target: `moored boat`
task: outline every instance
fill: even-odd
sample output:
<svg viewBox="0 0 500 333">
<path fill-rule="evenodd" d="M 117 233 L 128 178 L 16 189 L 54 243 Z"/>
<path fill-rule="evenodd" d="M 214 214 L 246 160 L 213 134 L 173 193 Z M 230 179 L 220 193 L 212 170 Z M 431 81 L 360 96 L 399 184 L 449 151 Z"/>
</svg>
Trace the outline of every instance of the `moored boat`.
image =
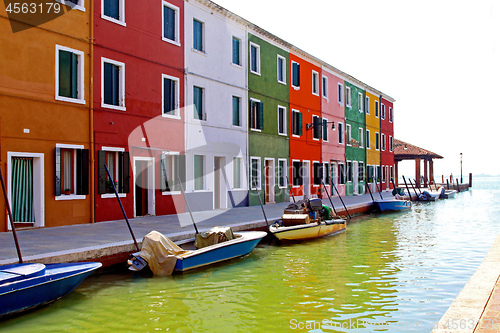
<svg viewBox="0 0 500 333">
<path fill-rule="evenodd" d="M 411 208 L 411 204 L 410 202 L 406 200 L 402 200 L 394 199 L 390 198 L 392 199 L 374 200 L 374 203 L 379 211 L 381 212 L 388 211 L 398 211 L 405 210 Z"/>
<path fill-rule="evenodd" d="M 83 262 L 81 263 L 45 264 L 16 264 L 0 266 L 0 316 L 11 315 L 43 305 L 50 303 L 68 294 L 74 289 L 89 275 L 94 271 L 103 265 L 97 262 Z"/>
</svg>

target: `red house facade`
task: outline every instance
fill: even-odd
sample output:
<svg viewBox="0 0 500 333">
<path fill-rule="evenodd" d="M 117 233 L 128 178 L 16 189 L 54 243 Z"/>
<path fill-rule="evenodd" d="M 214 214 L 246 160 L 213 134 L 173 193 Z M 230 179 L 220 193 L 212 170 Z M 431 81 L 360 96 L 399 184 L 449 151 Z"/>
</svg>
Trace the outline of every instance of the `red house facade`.
<svg viewBox="0 0 500 333">
<path fill-rule="evenodd" d="M 132 1 L 117 0 L 113 1 L 94 0 L 94 43 L 92 52 L 93 66 L 93 96 L 91 100 L 93 111 L 94 150 L 92 154 L 95 201 L 95 222 L 124 218 L 114 198 L 112 184 L 116 186 L 128 217 L 171 214 L 184 211 L 184 203 L 177 179 L 184 179 L 185 162 L 184 155 L 184 28 L 183 16 L 184 0 L 158 1 L 154 0 Z M 105 164 L 113 179 L 107 178 Z"/>
<path fill-rule="evenodd" d="M 393 100 L 388 97 L 380 97 L 380 127 L 381 131 L 380 144 L 381 169 L 379 174 L 380 176 L 380 182 L 382 189 L 389 189 L 394 188 L 390 178 L 394 178 L 394 166 L 395 162 L 394 157 L 394 128 L 393 123 L 394 117 Z"/>
</svg>

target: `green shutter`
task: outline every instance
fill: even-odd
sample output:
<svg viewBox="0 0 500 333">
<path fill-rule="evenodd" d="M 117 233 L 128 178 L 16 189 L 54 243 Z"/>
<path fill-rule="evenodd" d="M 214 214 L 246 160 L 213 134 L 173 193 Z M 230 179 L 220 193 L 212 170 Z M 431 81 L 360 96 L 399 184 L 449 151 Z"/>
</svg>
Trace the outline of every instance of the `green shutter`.
<svg viewBox="0 0 500 333">
<path fill-rule="evenodd" d="M 263 104 L 264 103 L 260 102 L 257 104 L 258 108 L 258 112 L 259 120 L 258 129 L 263 130 L 264 128 L 264 115 Z"/>
<path fill-rule="evenodd" d="M 182 184 L 183 188 L 185 188 L 186 178 L 186 156 L 184 155 L 177 155 L 175 158 L 175 163 L 176 173 L 180 179 Z M 179 185 L 179 180 L 175 178 L 175 185 L 176 183 L 175 189 L 176 191 L 180 191 L 181 189 Z"/>
<path fill-rule="evenodd" d="M 251 99 L 249 102 L 249 128 L 252 128 L 253 118 L 253 114 L 252 110 L 253 102 Z"/>
<path fill-rule="evenodd" d="M 76 168 L 76 177 L 77 185 L 76 194 L 81 195 L 89 195 L 89 149 L 77 149 L 76 152 L 76 157 L 77 161 Z"/>
<path fill-rule="evenodd" d="M 298 119 L 299 133 L 297 134 L 301 135 L 303 134 L 302 125 L 302 113 L 300 112 L 298 113 L 298 117 L 299 121 Z"/>
</svg>

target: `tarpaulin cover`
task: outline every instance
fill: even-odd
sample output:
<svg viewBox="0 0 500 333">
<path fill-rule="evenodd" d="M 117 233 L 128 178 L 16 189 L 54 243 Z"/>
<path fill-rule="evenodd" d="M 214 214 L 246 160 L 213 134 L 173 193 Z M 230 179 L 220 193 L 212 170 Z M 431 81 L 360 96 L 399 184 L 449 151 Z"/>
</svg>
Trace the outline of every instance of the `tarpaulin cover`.
<svg viewBox="0 0 500 333">
<path fill-rule="evenodd" d="M 215 227 L 207 231 L 196 235 L 195 242 L 195 247 L 198 249 L 208 246 L 224 242 L 235 238 L 233 233 L 230 227 Z"/>
<path fill-rule="evenodd" d="M 191 252 L 191 251 L 184 250 L 178 246 L 169 239 L 157 231 L 152 231 L 144 237 L 141 250 L 139 255 L 148 262 L 149 267 L 154 274 L 164 276 L 171 275 L 175 266 L 178 256 Z"/>
</svg>

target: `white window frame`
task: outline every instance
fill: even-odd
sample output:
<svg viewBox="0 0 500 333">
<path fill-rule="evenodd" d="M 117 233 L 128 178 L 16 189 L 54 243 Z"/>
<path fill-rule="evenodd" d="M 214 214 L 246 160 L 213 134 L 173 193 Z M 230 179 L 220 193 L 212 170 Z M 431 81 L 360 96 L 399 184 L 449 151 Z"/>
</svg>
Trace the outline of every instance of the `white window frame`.
<svg viewBox="0 0 500 333">
<path fill-rule="evenodd" d="M 380 151 L 381 143 L 380 137 L 380 133 L 379 132 L 375 132 L 375 149 L 378 151 Z M 378 148 L 377 145 L 377 136 L 378 138 Z"/>
<path fill-rule="evenodd" d="M 55 99 L 59 101 L 69 102 L 73 103 L 82 104 L 86 104 L 84 86 L 85 88 L 85 81 L 84 72 L 85 74 L 84 63 L 85 58 L 84 56 L 84 52 L 56 44 L 55 59 Z M 59 50 L 70 52 L 76 54 L 78 57 L 78 71 L 77 86 L 78 96 L 76 99 L 63 96 L 59 96 Z"/>
<path fill-rule="evenodd" d="M 343 133 L 339 133 L 338 138 L 341 139 L 343 139 L 338 143 L 341 145 L 345 145 L 345 128 L 344 123 L 340 122 L 338 124 L 339 132 L 342 127 L 342 129 Z"/>
<path fill-rule="evenodd" d="M 79 10 L 84 12 L 86 11 L 85 6 L 85 0 L 78 0 L 78 4 L 76 4 L 68 0 L 55 0 L 55 1 L 70 7 L 73 9 Z"/>
<path fill-rule="evenodd" d="M 316 96 L 319 96 L 320 87 L 319 82 L 319 73 L 316 71 L 312 70 L 312 94 Z M 316 87 L 316 91 L 315 89 Z"/>
<path fill-rule="evenodd" d="M 381 110 L 380 115 L 382 120 L 385 120 L 386 119 L 385 108 L 385 104 L 383 103 L 381 103 Z"/>
<path fill-rule="evenodd" d="M 321 118 L 322 134 L 321 139 L 322 137 L 323 142 L 329 142 L 328 125 L 328 119 L 326 118 Z M 327 122 L 326 131 L 323 125 L 324 121 L 326 121 Z M 324 135 L 326 132 L 326 140 L 324 139 L 325 135 Z"/>
<path fill-rule="evenodd" d="M 252 73 L 260 76 L 261 74 L 261 64 L 260 49 L 260 45 L 256 44 L 257 43 L 250 42 L 250 46 L 249 51 L 250 49 L 249 55 L 250 63 L 249 61 L 250 72 Z M 257 51 L 256 54 L 257 60 L 256 58 L 256 63 L 257 67 L 256 71 L 253 71 L 252 68 L 252 47 L 255 47 Z"/>
<path fill-rule="evenodd" d="M 73 185 L 73 188 L 76 189 L 77 178 L 76 171 L 77 166 L 76 163 L 76 155 L 75 151 L 80 149 L 84 149 L 84 145 L 61 144 L 57 143 L 56 144 L 56 148 L 66 149 L 70 149 L 74 151 L 73 154 L 73 177 L 72 181 Z M 60 196 L 55 196 L 55 200 L 57 201 L 68 200 L 82 200 L 86 199 L 86 195 L 80 195 L 73 193 L 72 192 L 69 196 L 64 194 L 62 192 Z M 61 153 L 61 159 L 63 158 Z M 61 182 L 62 184 L 62 180 L 61 178 Z"/>
<path fill-rule="evenodd" d="M 180 35 L 180 8 L 166 1 L 162 1 L 162 13 L 161 11 L 162 19 L 162 40 L 169 43 L 179 46 L 181 46 Z M 164 19 L 165 21 L 164 12 L 164 7 L 167 7 L 175 11 L 175 35 L 174 40 L 164 37 Z"/>
<path fill-rule="evenodd" d="M 366 129 L 366 149 L 371 149 L 371 144 L 370 142 L 371 138 L 371 134 L 369 129 Z"/>
<path fill-rule="evenodd" d="M 393 108 L 389 106 L 389 114 L 388 118 L 390 123 L 394 122 L 393 121 Z"/>
<path fill-rule="evenodd" d="M 363 128 L 361 127 L 359 127 L 358 130 L 359 144 L 359 148 L 364 148 L 364 136 L 365 132 Z"/>
<path fill-rule="evenodd" d="M 359 111 L 360 113 L 364 113 L 364 102 L 365 102 L 363 98 L 363 94 L 360 92 L 358 92 L 358 102 L 359 106 L 358 104 Z"/>
<path fill-rule="evenodd" d="M 346 90 L 346 105 L 348 108 L 352 108 L 351 92 L 351 88 L 346 86 L 345 88 Z"/>
<path fill-rule="evenodd" d="M 284 106 L 278 105 L 277 108 L 278 129 L 278 134 L 283 136 L 287 136 L 287 108 Z M 282 109 L 283 109 L 283 125 L 284 131 L 282 134 L 279 130 L 280 123 L 279 114 L 279 110 Z"/>
<path fill-rule="evenodd" d="M 164 156 L 179 156 L 180 154 L 180 152 L 167 151 L 163 151 L 161 157 L 160 156 L 160 161 L 162 160 Z M 162 195 L 174 195 L 181 194 L 181 191 L 161 191 Z M 162 172 L 161 166 L 160 164 L 159 170 L 160 168 L 160 172 Z M 174 172 L 175 174 L 175 170 L 173 170 Z"/>
<path fill-rule="evenodd" d="M 292 188 L 299 188 L 302 186 L 304 186 L 304 178 L 302 174 L 303 172 L 302 168 L 304 168 L 304 161 L 297 159 L 292 159 L 291 163 L 290 168 L 292 168 L 292 183 L 291 181 Z M 293 172 L 293 168 L 294 162 L 301 162 L 302 164 L 301 169 L 298 170 L 298 174 L 302 180 L 302 185 L 294 185 Z"/>
<path fill-rule="evenodd" d="M 193 154 L 193 181 L 193 192 L 207 192 L 207 157 L 208 156 L 204 155 Z M 201 189 L 196 189 L 196 171 L 194 167 L 194 162 L 195 156 L 202 156 L 203 160 L 203 176 L 202 174 L 203 188 Z"/>
<path fill-rule="evenodd" d="M 319 169 L 320 171 L 323 167 L 323 163 L 319 161 L 314 161 L 313 159 L 312 164 L 312 178 L 311 185 L 314 187 L 318 187 L 322 185 L 320 184 L 314 184 L 315 175 L 314 172 L 315 168 L 315 164 L 319 165 L 318 171 Z M 322 177 L 318 177 L 318 178 L 323 179 Z"/>
<path fill-rule="evenodd" d="M 124 26 L 126 26 L 125 17 L 125 0 L 119 0 L 119 12 L 120 20 L 116 20 L 116 19 L 105 15 L 104 12 L 104 0 L 101 0 L 101 18 L 114 23 Z"/>
<path fill-rule="evenodd" d="M 287 84 L 286 77 L 287 79 L 286 66 L 286 58 L 278 54 L 277 57 L 277 81 L 282 84 L 286 85 Z M 279 75 L 279 70 L 280 68 L 279 63 L 279 59 L 283 60 L 282 61 L 282 65 L 281 68 L 283 75 L 283 80 L 280 80 Z"/>
<path fill-rule="evenodd" d="M 375 100 L 375 117 L 378 118 L 379 118 L 380 113 L 380 109 L 379 105 L 380 105 L 378 100 Z"/>
<path fill-rule="evenodd" d="M 161 111 L 162 117 L 177 119 L 181 119 L 180 112 L 180 79 L 166 74 L 162 74 L 162 79 L 161 83 L 162 89 L 162 106 Z M 164 86 L 164 79 L 168 79 L 172 80 L 176 82 L 175 97 L 175 115 L 169 115 L 164 113 L 164 95 L 165 97 L 164 91 L 165 87 Z"/>
<path fill-rule="evenodd" d="M 111 109 L 122 111 L 126 111 L 125 98 L 125 64 L 121 62 L 110 59 L 109 58 L 101 57 L 101 107 Z M 114 65 L 120 67 L 119 78 L 119 89 L 120 87 L 119 95 L 120 105 L 116 106 L 107 104 L 104 103 L 104 63 L 109 63 Z"/>
<path fill-rule="evenodd" d="M 278 188 L 282 189 L 286 189 L 288 186 L 287 182 L 288 176 L 288 170 L 287 159 L 282 158 L 278 158 L 278 166 L 277 170 L 279 170 L 280 164 L 280 162 L 284 162 L 284 167 L 282 171 L 284 174 L 283 173 L 284 182 L 284 186 L 281 186 L 279 177 L 277 177 L 278 183 Z"/>
<path fill-rule="evenodd" d="M 103 146 L 101 149 L 102 151 L 113 152 L 117 153 L 118 152 L 125 152 L 125 148 L 117 147 L 109 147 Z M 116 169 L 115 178 L 119 178 L 118 171 L 119 173 L 118 164 L 118 154 L 115 154 L 115 163 Z M 115 194 L 113 193 L 103 193 L 105 194 L 101 194 L 101 198 L 115 198 Z M 119 198 L 120 197 L 126 197 L 128 193 L 118 193 Z"/>
<path fill-rule="evenodd" d="M 250 172 L 250 188 L 253 190 L 257 189 L 254 186 L 252 176 L 252 171 L 253 161 L 256 160 L 258 161 L 257 166 L 257 187 L 260 191 L 261 189 L 261 182 L 262 184 L 261 177 L 261 157 L 253 156 L 251 156 L 250 159 L 250 164 L 249 168 Z"/>
<path fill-rule="evenodd" d="M 366 111 L 365 109 L 367 115 L 370 115 L 370 98 L 369 96 L 365 96 L 365 105 L 366 103 L 365 107 Z"/>
<path fill-rule="evenodd" d="M 312 118 L 312 125 L 313 123 L 312 131 L 313 131 L 312 135 L 312 139 L 315 141 L 319 141 L 322 137 L 322 135 L 321 134 L 319 138 L 315 138 L 314 135 L 315 128 L 314 125 L 314 119 L 317 118 L 319 123 L 320 123 L 321 129 L 323 125 L 322 122 L 323 121 L 320 121 L 322 118 L 316 115 L 313 115 Z"/>
<path fill-rule="evenodd" d="M 329 100 L 328 87 L 328 77 L 324 75 L 322 77 L 322 97 L 326 99 L 327 100 Z"/>
<path fill-rule="evenodd" d="M 346 138 L 347 142 L 346 145 L 348 146 L 352 146 L 351 142 L 352 138 L 351 126 L 350 124 L 346 124 L 345 127 Z M 347 138 L 347 133 L 349 133 L 349 135 Z M 346 129 L 349 128 L 349 131 Z"/>
<path fill-rule="evenodd" d="M 387 147 L 386 146 L 386 135 L 383 133 L 381 133 L 381 150 L 384 151 L 385 151 Z"/>
<path fill-rule="evenodd" d="M 343 84 L 339 83 L 338 84 L 337 90 L 338 96 L 338 103 L 341 105 L 345 104 L 344 103 L 344 89 Z"/>
<path fill-rule="evenodd" d="M 242 52 L 242 42 L 243 42 L 242 38 L 238 37 L 233 35 L 231 39 L 231 65 L 234 66 L 238 68 L 242 68 L 242 59 L 243 61 Z M 233 60 L 233 51 L 234 53 L 233 44 L 233 40 L 235 39 L 239 41 L 239 49 L 238 47 L 239 59 L 240 63 L 234 63 Z"/>
<path fill-rule="evenodd" d="M 299 82 L 300 80 L 300 63 L 297 62 L 292 60 L 291 71 L 291 85 L 295 90 L 299 90 L 300 88 L 300 81 L 298 86 L 294 85 L 293 82 L 294 73 L 293 68 L 294 68 L 293 64 L 297 64 L 299 69 Z"/>
<path fill-rule="evenodd" d="M 197 18 L 193 17 L 193 24 L 195 20 L 196 21 L 200 23 L 201 23 L 202 28 L 201 35 L 202 44 L 201 46 L 202 50 L 195 49 L 193 43 L 194 45 L 194 23 L 192 26 L 192 40 L 191 47 L 193 52 L 196 52 L 203 55 L 206 55 L 206 50 L 205 35 L 205 31 L 206 27 L 205 26 L 205 22 Z"/>
</svg>

